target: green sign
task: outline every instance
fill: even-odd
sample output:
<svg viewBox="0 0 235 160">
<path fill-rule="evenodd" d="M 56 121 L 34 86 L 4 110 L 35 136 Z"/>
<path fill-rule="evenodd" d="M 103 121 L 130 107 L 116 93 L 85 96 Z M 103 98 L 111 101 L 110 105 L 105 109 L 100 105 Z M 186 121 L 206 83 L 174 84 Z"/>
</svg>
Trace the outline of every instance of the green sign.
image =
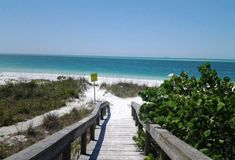
<svg viewBox="0 0 235 160">
<path fill-rule="evenodd" d="M 94 82 L 98 80 L 98 74 L 96 73 L 91 73 L 91 81 Z"/>
</svg>

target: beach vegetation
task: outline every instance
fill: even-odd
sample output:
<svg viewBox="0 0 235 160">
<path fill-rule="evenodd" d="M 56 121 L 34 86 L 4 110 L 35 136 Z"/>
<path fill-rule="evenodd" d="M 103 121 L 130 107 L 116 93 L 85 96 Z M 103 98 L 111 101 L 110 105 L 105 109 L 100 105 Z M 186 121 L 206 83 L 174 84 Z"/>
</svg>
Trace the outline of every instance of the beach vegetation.
<svg viewBox="0 0 235 160">
<path fill-rule="evenodd" d="M 60 124 L 62 124 L 62 127 L 68 126 L 68 125 L 76 122 L 76 121 L 81 119 L 88 115 L 90 112 L 91 114 L 92 108 L 89 106 L 92 104 L 87 104 L 87 105 L 82 107 L 78 109 L 77 108 L 73 108 L 69 114 L 65 114 L 61 119 L 60 117 Z"/>
<path fill-rule="evenodd" d="M 14 148 L 8 144 L 3 144 L 5 143 L 0 142 L 0 159 L 3 159 L 7 157 L 12 149 Z"/>
<path fill-rule="evenodd" d="M 145 136 L 145 132 L 143 130 L 139 130 L 138 129 L 137 134 L 136 136 L 133 136 L 133 139 L 136 143 L 137 147 L 141 149 L 142 150 L 144 150 Z"/>
<path fill-rule="evenodd" d="M 145 85 L 141 85 L 135 84 L 131 82 L 121 82 L 114 84 L 110 84 L 102 83 L 100 87 L 101 89 L 105 89 L 109 92 L 110 92 L 116 96 L 123 98 L 134 97 L 138 96 L 138 94 L 139 92 L 144 90 L 147 86 Z"/>
<path fill-rule="evenodd" d="M 77 122 L 87 116 L 92 112 L 93 108 L 94 107 L 90 105 L 92 104 L 87 104 L 83 106 L 77 109 L 78 108 L 73 108 L 70 113 L 68 113 L 60 117 L 56 114 L 52 113 L 47 114 L 44 118 L 43 124 L 40 126 L 33 128 L 32 124 L 29 125 L 28 129 L 24 132 L 19 132 L 18 134 L 25 137 L 26 141 L 21 141 L 16 139 L 15 143 L 13 143 L 9 144 L 8 142 L 0 141 L 0 159 L 6 158 L 7 157 L 13 154 L 18 152 L 23 149 L 41 140 L 47 136 L 55 133 L 61 129 L 73 124 Z M 74 144 L 76 148 L 76 152 L 80 153 L 80 141 L 76 141 L 76 145 L 75 143 L 72 144 Z M 10 135 L 13 136 L 13 137 L 18 135 Z"/>
<path fill-rule="evenodd" d="M 26 131 L 26 135 L 31 136 L 36 136 L 36 132 L 34 128 L 33 129 L 33 125 L 34 124 L 30 123 Z"/>
<path fill-rule="evenodd" d="M 26 120 L 34 117 L 35 116 L 40 115 L 49 111 L 65 106 L 68 101 L 72 98 L 81 98 L 81 97 L 86 89 L 88 82 L 83 78 L 77 80 L 70 78 L 62 77 L 55 81 L 37 80 L 33 80 L 29 82 L 14 82 L 9 81 L 4 85 L 0 85 L 0 126 L 4 126 L 11 125 L 17 122 Z"/>
<path fill-rule="evenodd" d="M 156 160 L 156 158 L 153 158 L 155 157 L 151 154 L 150 154 L 143 159 L 145 160 Z"/>
<path fill-rule="evenodd" d="M 44 115 L 43 121 L 43 125 L 45 128 L 47 130 L 52 131 L 50 130 L 60 129 L 62 127 L 59 121 L 59 118 L 57 114 L 50 113 L 48 114 L 45 116 Z"/>
<path fill-rule="evenodd" d="M 211 64 L 205 63 L 197 68 L 201 75 L 197 80 L 194 76 L 190 77 L 186 72 L 182 72 L 179 76 L 173 75 L 169 80 L 165 80 L 161 86 L 157 88 L 147 88 L 139 94 L 145 102 L 141 107 L 139 115 L 142 120 L 147 123 L 155 123 L 160 125 L 168 130 L 178 137 L 215 160 L 228 159 L 235 159 L 235 102 L 235 94 L 233 82 L 227 77 L 222 78 L 218 76 L 216 70 L 212 69 Z M 138 137 L 141 149 L 143 144 L 140 132 L 137 137 Z"/>
</svg>

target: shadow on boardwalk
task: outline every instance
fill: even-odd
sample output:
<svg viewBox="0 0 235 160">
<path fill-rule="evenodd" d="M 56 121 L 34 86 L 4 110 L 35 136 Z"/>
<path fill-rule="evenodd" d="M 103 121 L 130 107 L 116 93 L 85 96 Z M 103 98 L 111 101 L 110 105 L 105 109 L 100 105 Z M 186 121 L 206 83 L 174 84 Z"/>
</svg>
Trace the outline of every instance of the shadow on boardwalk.
<svg viewBox="0 0 235 160">
<path fill-rule="evenodd" d="M 101 129 L 100 134 L 94 149 L 90 156 L 89 160 L 93 160 L 97 159 L 98 156 L 101 148 L 102 146 L 103 141 L 105 137 L 106 127 L 111 116 L 111 112 L 109 111 L 108 115 L 105 120 L 101 126 Z"/>
</svg>

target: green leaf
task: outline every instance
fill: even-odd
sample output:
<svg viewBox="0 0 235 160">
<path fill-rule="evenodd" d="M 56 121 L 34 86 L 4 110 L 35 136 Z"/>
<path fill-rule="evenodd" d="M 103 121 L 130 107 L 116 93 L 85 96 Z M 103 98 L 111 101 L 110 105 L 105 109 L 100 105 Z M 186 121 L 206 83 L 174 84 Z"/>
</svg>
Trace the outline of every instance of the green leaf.
<svg viewBox="0 0 235 160">
<path fill-rule="evenodd" d="M 220 139 L 219 140 L 220 143 L 224 143 L 224 140 Z"/>
<path fill-rule="evenodd" d="M 210 136 L 211 132 L 211 130 L 207 130 L 203 133 L 205 137 L 206 137 Z"/>
<path fill-rule="evenodd" d="M 183 123 L 181 122 L 179 123 L 178 124 L 178 128 L 181 128 L 179 129 L 183 128 Z"/>
<path fill-rule="evenodd" d="M 208 153 L 209 149 L 207 148 L 202 148 L 204 149 L 200 149 L 200 151 L 206 154 Z"/>
<path fill-rule="evenodd" d="M 200 104 L 201 106 L 202 99 L 198 99 L 197 102 L 198 107 Z"/>
<path fill-rule="evenodd" d="M 233 127 L 235 130 L 235 116 L 233 117 L 229 120 L 229 123 L 232 129 Z"/>
<path fill-rule="evenodd" d="M 219 111 L 226 105 L 222 102 L 219 102 L 217 106 L 217 111 Z"/>
<path fill-rule="evenodd" d="M 212 146 L 211 143 L 208 143 L 207 146 L 210 147 Z"/>
</svg>

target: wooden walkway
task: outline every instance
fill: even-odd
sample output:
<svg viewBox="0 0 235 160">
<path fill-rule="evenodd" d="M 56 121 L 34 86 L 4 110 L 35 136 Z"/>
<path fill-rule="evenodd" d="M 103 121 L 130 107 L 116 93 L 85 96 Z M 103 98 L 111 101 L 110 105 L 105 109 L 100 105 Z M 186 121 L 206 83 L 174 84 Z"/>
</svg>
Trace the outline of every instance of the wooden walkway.
<svg viewBox="0 0 235 160">
<path fill-rule="evenodd" d="M 121 100 L 120 98 L 106 97 L 108 98 L 112 98 L 112 105 L 107 101 L 97 103 L 96 106 L 90 115 L 72 125 L 67 127 L 23 150 L 11 156 L 6 158 L 6 160 L 29 160 L 33 159 L 44 160 L 61 159 L 66 160 L 75 159 L 75 157 L 71 157 L 72 142 L 81 137 L 81 155 L 80 159 L 85 160 L 124 160 L 128 159 L 139 160 L 144 160 L 144 154 L 147 155 L 150 153 L 150 147 L 151 141 L 155 141 L 157 146 L 159 147 L 158 151 L 158 158 L 162 160 L 169 160 L 169 158 L 173 160 L 210 160 L 212 159 L 173 135 L 168 131 L 157 124 L 146 124 L 140 120 L 138 114 L 140 106 L 137 102 L 132 102 L 130 106 L 126 105 L 130 103 L 130 99 L 125 99 Z M 137 128 L 142 129 L 145 133 L 144 153 L 137 149 L 132 138 L 136 134 Z M 108 114 L 108 117 L 103 117 L 105 110 L 111 108 L 111 114 Z M 87 138 L 92 139 L 91 142 L 87 144 Z M 100 122 L 99 117 L 106 118 Z M 89 130 L 91 134 L 88 136 L 87 131 Z M 132 120 L 131 112 L 135 121 Z M 139 126 L 135 128 L 135 124 Z M 98 127 L 96 123 L 100 124 Z"/>
<path fill-rule="evenodd" d="M 87 146 L 87 155 L 83 155 L 78 159 L 85 160 L 89 160 L 87 159 L 94 160 L 96 159 L 101 160 L 137 160 L 143 160 L 145 156 L 144 155 L 136 146 L 135 143 L 132 138 L 134 136 L 137 134 L 137 129 L 131 116 L 131 110 L 130 106 L 111 106 L 111 112 L 110 116 L 106 117 L 105 116 L 105 120 L 101 121 L 100 126 L 96 127 L 95 134 L 95 140 L 97 141 L 90 141 L 90 142 Z M 114 115 L 116 114 L 120 114 L 122 111 L 122 116 L 120 117 Z M 123 112 L 129 112 L 124 114 L 124 116 L 123 117 Z M 122 107 L 126 108 L 122 110 Z"/>
</svg>

